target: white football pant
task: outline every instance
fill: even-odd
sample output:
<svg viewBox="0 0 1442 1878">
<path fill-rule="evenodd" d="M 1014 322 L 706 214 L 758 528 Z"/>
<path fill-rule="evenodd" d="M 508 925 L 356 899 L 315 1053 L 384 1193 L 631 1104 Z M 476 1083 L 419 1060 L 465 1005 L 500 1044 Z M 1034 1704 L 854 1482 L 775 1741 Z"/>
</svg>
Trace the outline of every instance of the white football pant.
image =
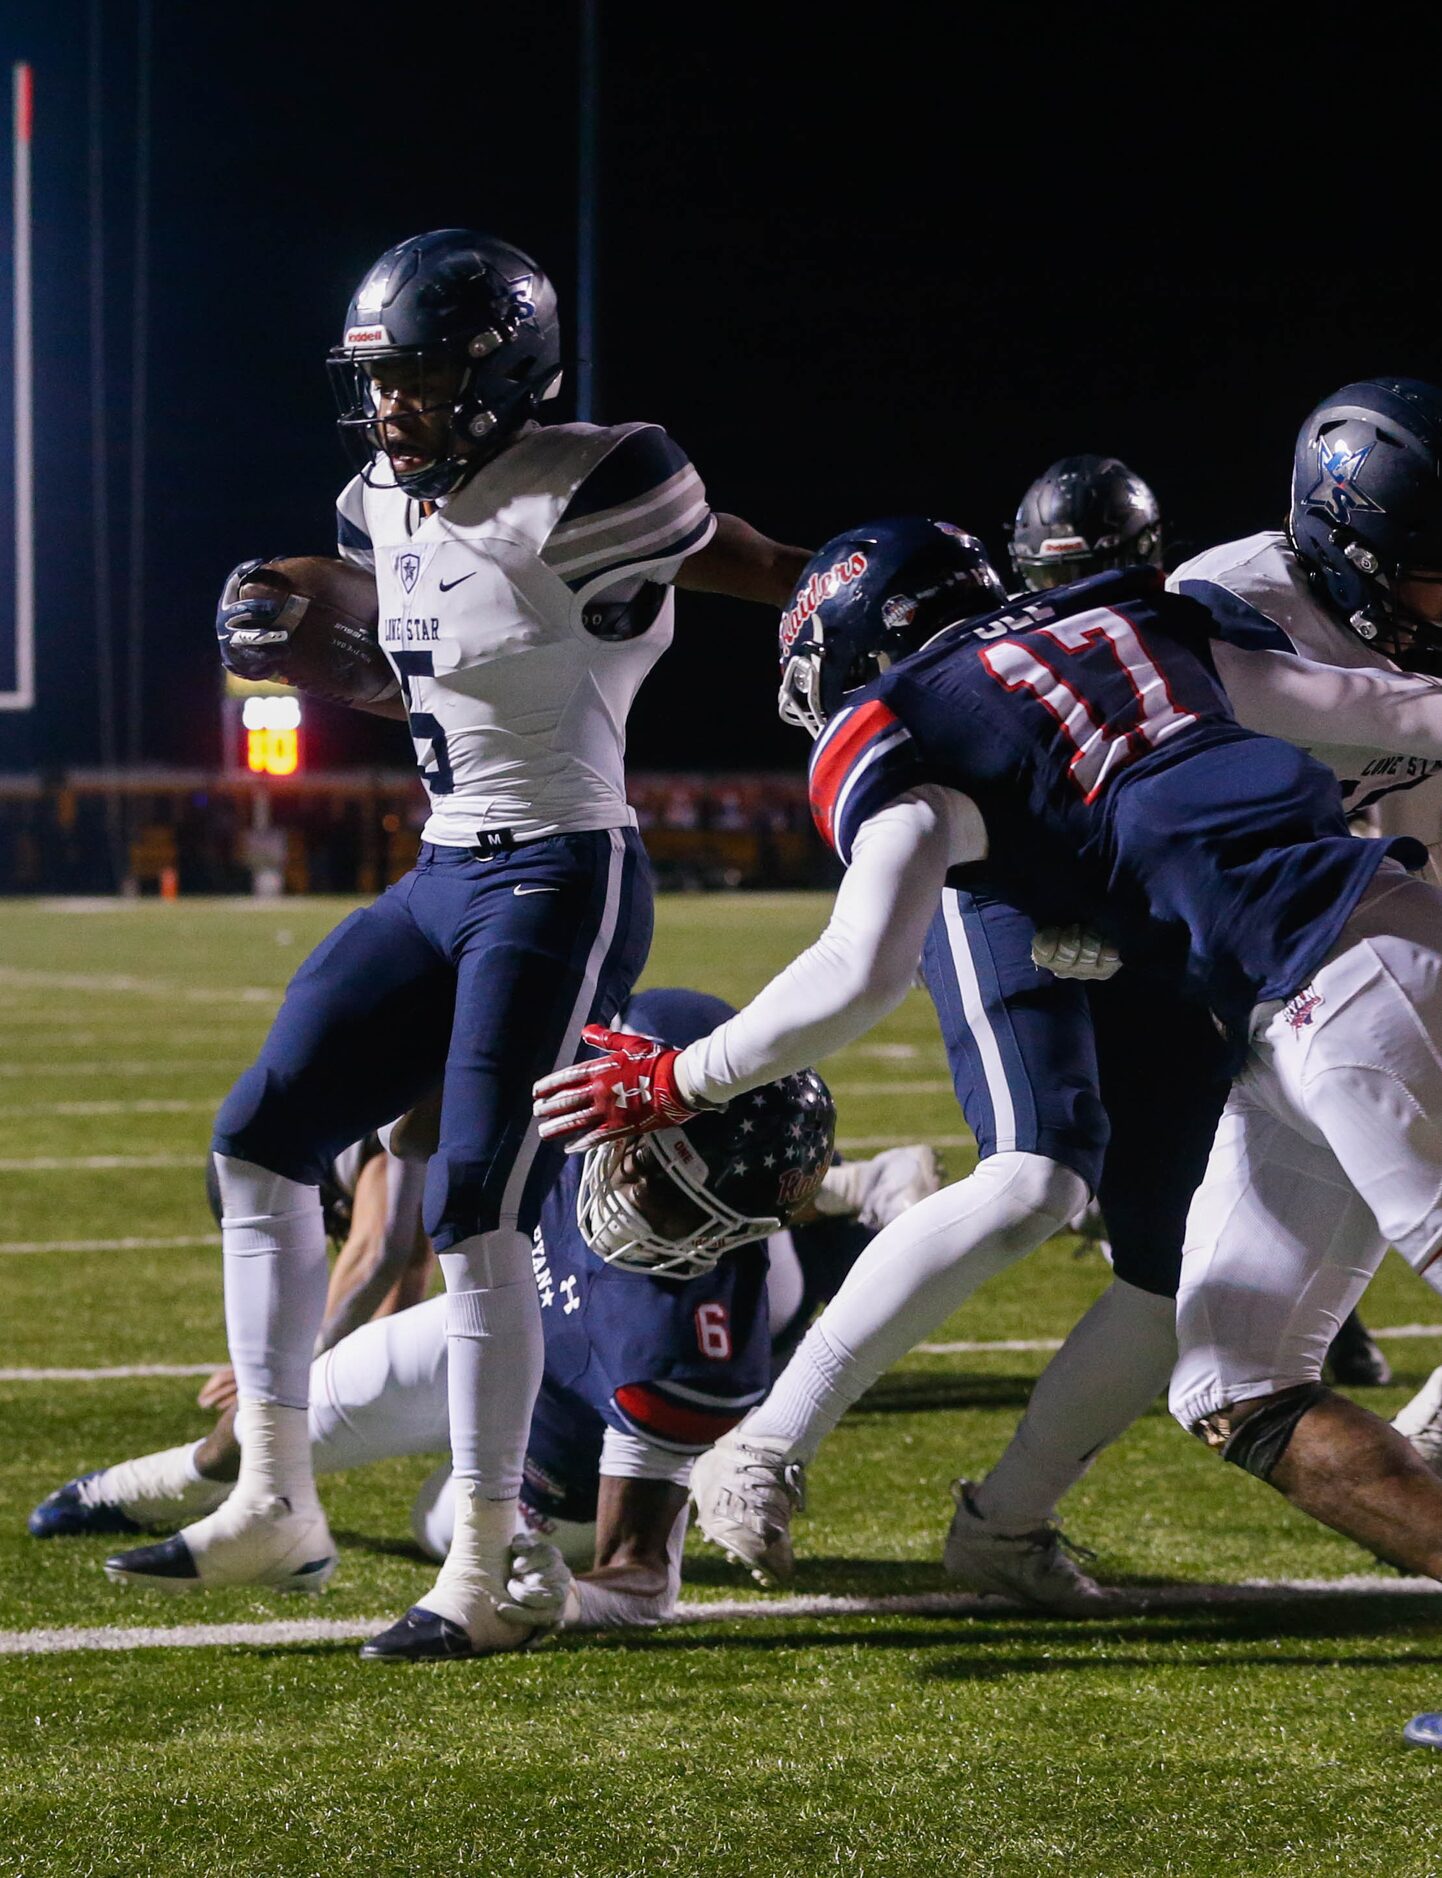
<svg viewBox="0 0 1442 1878">
<path fill-rule="evenodd" d="M 1316 1380 L 1340 1321 L 1355 1307 L 1390 1243 L 1421 1271 L 1442 1248 L 1442 892 L 1386 862 L 1311 983 L 1284 1004 L 1258 1007 L 1247 1064 L 1233 1086 L 1205 1175 L 1189 1214 L 1178 1304 L 1179 1359 L 1170 1390 L 1171 1413 L 1187 1428 L 1236 1403 Z"/>
</svg>

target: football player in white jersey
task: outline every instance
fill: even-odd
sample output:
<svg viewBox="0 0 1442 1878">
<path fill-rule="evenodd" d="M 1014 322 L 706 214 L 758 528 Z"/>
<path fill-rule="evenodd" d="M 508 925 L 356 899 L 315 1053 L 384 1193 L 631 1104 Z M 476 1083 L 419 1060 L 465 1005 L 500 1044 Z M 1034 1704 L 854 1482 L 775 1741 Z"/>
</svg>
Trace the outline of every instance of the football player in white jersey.
<svg viewBox="0 0 1442 1878">
<path fill-rule="evenodd" d="M 339 500 L 340 553 L 375 574 L 380 643 L 399 681 L 392 714 L 408 716 L 432 809 L 415 869 L 376 902 L 340 924 L 298 971 L 258 1060 L 223 1104 L 212 1140 L 222 1195 L 227 1331 L 247 1435 L 238 1488 L 223 1508 L 169 1540 L 107 1561 L 112 1578 L 178 1590 L 239 1583 L 319 1589 L 336 1559 L 312 1477 L 306 1423 L 309 1363 L 327 1279 L 317 1182 L 343 1147 L 409 1107 L 444 1075 L 441 1144 L 429 1170 L 425 1220 L 445 1274 L 451 1431 L 458 1503 L 454 1543 L 434 1590 L 369 1652 L 398 1658 L 512 1647 L 525 1636 L 497 1619 L 542 1340 L 528 1239 L 555 1166 L 530 1121 L 529 1089 L 539 1071 L 573 1058 L 584 1023 L 620 1009 L 646 957 L 652 924 L 649 870 L 623 790 L 624 724 L 634 693 L 671 638 L 672 584 L 782 604 L 807 557 L 710 510 L 700 479 L 678 446 L 657 426 L 537 425 L 537 406 L 555 390 L 562 366 L 554 290 L 538 265 L 506 242 L 448 228 L 391 247 L 363 277 L 330 364 L 358 474 Z M 217 617 L 224 661 L 247 677 L 286 674 L 287 603 L 243 591 L 238 569 Z"/>
<path fill-rule="evenodd" d="M 1416 381 L 1385 379 L 1350 384 L 1318 406 L 1298 434 L 1288 526 L 1213 548 L 1178 566 L 1167 585 L 1204 603 L 1216 622 L 1215 664 L 1242 723 L 1299 742 L 1336 771 L 1346 805 L 1367 826 L 1413 834 L 1431 847 L 1442 837 L 1442 614 L 1442 497 L 1438 487 L 1442 392 Z M 1038 1535 L 1048 1531 L 1059 1501 L 1105 1447 L 1166 1387 L 1174 1358 L 1167 1306 L 1119 1280 L 1110 1285 L 1045 1369 L 1015 1437 L 986 1479 L 962 1493 L 949 1547 L 962 1581 L 1048 1603 L 1067 1594 L 1066 1579 L 1038 1572 Z M 1205 1100 L 1194 1113 L 1186 1074 L 1169 1067 L 1168 1089 L 1140 1091 L 1174 1118 L 1178 1154 L 1188 1133 L 1211 1133 L 1212 1121 Z M 1423 1447 L 1434 1401 L 1425 1390 L 1396 1424 Z M 1333 1205 L 1328 1187 L 1315 1188 L 1321 1211 Z"/>
<path fill-rule="evenodd" d="M 864 1255 L 843 1291 L 823 1315 L 765 1405 L 714 1451 L 707 1464 L 723 1498 L 734 1506 L 754 1501 L 764 1550 L 785 1518 L 789 1477 L 869 1382 L 962 1301 L 985 1276 L 1028 1251 L 1073 1210 L 1078 1177 L 1066 1160 L 1056 1161 L 1042 1134 L 1034 1147 L 1009 1140 L 992 1149 L 966 1195 L 956 1189 L 957 1215 L 921 1254 L 882 1238 Z M 1367 771 L 1380 747 L 1433 760 L 1442 754 L 1442 687 L 1391 671 L 1352 672 L 1309 663 L 1295 654 L 1260 650 L 1236 655 L 1245 662 L 1247 685 L 1238 685 L 1237 716 L 1257 729 L 1264 703 L 1270 724 L 1302 743 L 1335 745 L 1342 714 L 1358 747 L 1336 753 Z M 1087 1415 L 1075 1414 L 1067 1433 L 1067 1463 L 1078 1473 L 1120 1420 L 1126 1426 L 1164 1383 L 1175 1356 L 1174 1300 L 1161 1289 L 1119 1284 L 1090 1313 L 1093 1350 L 1082 1396 Z M 1210 1379 L 1231 1398 L 1224 1406 L 1238 1427 L 1255 1419 L 1281 1442 L 1238 1441 L 1228 1456 L 1269 1475 L 1295 1426 L 1257 1406 L 1274 1391 L 1232 1382 L 1222 1358 L 1204 1350 L 1198 1362 L 1224 1365 L 1224 1380 Z M 859 985 L 864 973 L 851 954 L 865 946 L 860 889 L 817 952 L 831 946 L 836 971 Z M 1277 1347 L 1276 1322 L 1259 1312 L 1256 1337 L 1283 1376 L 1306 1368 L 1317 1351 L 1310 1321 L 1305 1345 Z M 1400 563 L 1391 569 L 1405 607 L 1422 608 L 1428 597 L 1425 563 Z M 1309 1220 L 1299 1235 L 1290 1221 L 1295 1265 L 1304 1266 L 1326 1240 L 1312 1237 Z M 1174 1404 L 1179 1417 L 1194 1427 L 1221 1412 L 1208 1407 L 1192 1413 L 1196 1398 L 1191 1393 Z M 1328 1326 L 1333 1333 L 1361 1286 L 1338 1279 L 1336 1303 L 1346 1302 Z M 1415 394 L 1424 403 L 1414 422 L 1425 434 L 1429 427 L 1425 397 L 1437 408 L 1442 400 L 1423 386 Z M 855 561 L 830 572 L 831 594 L 855 576 Z M 1174 1115 L 1176 1104 L 1169 1080 L 1156 1094 L 1163 1114 Z M 793 607 L 791 640 L 783 636 L 784 651 L 806 627 L 803 609 Z M 859 801 L 866 793 L 853 770 L 841 783 Z M 1369 1248 L 1362 1248 L 1352 1280 L 1376 1263 Z M 1330 1512 L 1303 1491 L 1297 1501 L 1330 1521 Z M 1328 1404 L 1312 1425 L 1331 1424 L 1341 1411 Z M 896 625 L 916 614 L 899 600 L 895 602 Z M 1217 1115 L 1214 1106 L 1202 1119 L 1208 1141 Z M 1430 912 L 1431 902 L 1413 894 L 1407 905 Z M 1232 661 L 1217 658 L 1229 684 L 1234 682 Z M 1053 943 L 1045 955 L 1060 968 L 1065 962 Z M 1417 1168 L 1427 1163 L 1425 1142 L 1413 1154 Z M 1426 554 L 1429 544 L 1409 534 L 1408 543 Z M 1072 1586 L 1068 1595 L 1083 1604 L 1085 1587 Z M 559 1118 L 565 1084 L 551 1098 Z M 881 755 L 866 749 L 859 760 L 882 762 Z M 1300 1420 L 1315 1404 L 1310 1397 L 1301 1404 Z M 1169 1079 L 1175 1062 L 1169 1047 L 1165 1060 Z M 727 1449 L 735 1460 L 720 1479 Z M 1426 1250 L 1412 1233 L 1413 1253 Z M 864 1021 L 860 1009 L 845 1027 Z M 1434 459 L 1432 498 L 1438 493 Z M 1258 1366 L 1268 1359 L 1252 1351 Z"/>
</svg>

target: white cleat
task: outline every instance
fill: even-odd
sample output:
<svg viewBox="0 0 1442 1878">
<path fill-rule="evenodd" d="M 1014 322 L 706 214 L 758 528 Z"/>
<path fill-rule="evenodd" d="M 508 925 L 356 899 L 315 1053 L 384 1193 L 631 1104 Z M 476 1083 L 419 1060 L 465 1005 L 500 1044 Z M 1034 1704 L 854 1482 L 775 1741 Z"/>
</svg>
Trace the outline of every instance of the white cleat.
<svg viewBox="0 0 1442 1878">
<path fill-rule="evenodd" d="M 689 1488 L 702 1534 L 767 1589 L 789 1581 L 795 1572 L 790 1534 L 791 1515 L 805 1508 L 804 1463 L 787 1459 L 787 1443 L 734 1430 L 696 1460 Z"/>
<path fill-rule="evenodd" d="M 232 1497 L 222 1508 L 166 1541 L 115 1555 L 105 1561 L 106 1575 L 115 1583 L 150 1585 L 174 1593 L 249 1585 L 311 1594 L 323 1590 L 336 1569 L 337 1555 L 320 1502 L 295 1509 L 287 1498 L 279 1497 L 239 1504 Z"/>
<path fill-rule="evenodd" d="M 1434 1370 L 1417 1394 L 1399 1411 L 1392 1424 L 1395 1430 L 1404 1436 L 1433 1471 L 1442 1474 L 1442 1366 Z"/>
<path fill-rule="evenodd" d="M 1083 1616 L 1101 1615 L 1108 1607 L 1107 1595 L 1067 1553 L 1087 1558 L 1095 1555 L 1069 1542 L 1055 1524 L 1046 1524 L 1022 1535 L 1003 1535 L 987 1524 L 971 1501 L 973 1482 L 958 1480 L 951 1485 L 956 1507 L 943 1551 L 943 1567 L 947 1575 L 966 1590 L 1013 1600 L 1060 1615 Z"/>
</svg>

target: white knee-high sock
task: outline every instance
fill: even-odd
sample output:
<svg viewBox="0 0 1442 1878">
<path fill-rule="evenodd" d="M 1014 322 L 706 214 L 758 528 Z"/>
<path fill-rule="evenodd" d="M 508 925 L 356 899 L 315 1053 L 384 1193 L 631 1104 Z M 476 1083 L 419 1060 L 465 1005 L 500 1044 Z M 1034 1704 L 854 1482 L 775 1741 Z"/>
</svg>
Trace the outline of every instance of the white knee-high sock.
<svg viewBox="0 0 1442 1878">
<path fill-rule="evenodd" d="M 483 1500 L 514 1500 L 518 1497 L 532 1410 L 540 1384 L 543 1361 L 542 1327 L 528 1239 L 518 1231 L 502 1229 L 469 1238 L 439 1257 L 445 1278 L 449 1416 L 454 1470 L 458 1482 L 472 1481 Z"/>
<path fill-rule="evenodd" d="M 1146 1292 L 1117 1278 L 1093 1304 L 1039 1377 L 1025 1414 L 1004 1454 L 972 1496 L 976 1510 L 1002 1534 L 1028 1532 L 1051 1519 L 1062 1496 L 1081 1479 L 1099 1452 L 1131 1427 L 1165 1388 L 1177 1357 L 1175 1301 Z"/>
<path fill-rule="evenodd" d="M 325 1233 L 318 1190 L 233 1157 L 215 1155 L 223 1207 L 222 1236 L 227 1338 L 241 1400 L 274 1403 L 305 1411 L 311 1352 L 323 1314 L 327 1280 Z"/>
<path fill-rule="evenodd" d="M 991 1156 L 971 1176 L 917 1203 L 874 1238 L 808 1334 L 768 1396 L 742 1426 L 747 1433 L 786 1441 L 793 1458 L 808 1460 L 844 1413 L 884 1372 L 963 1303 L 983 1282 L 1031 1251 L 1058 1230 L 1086 1199 L 1085 1184 L 1070 1170 L 1042 1156 L 1013 1152 Z"/>
</svg>

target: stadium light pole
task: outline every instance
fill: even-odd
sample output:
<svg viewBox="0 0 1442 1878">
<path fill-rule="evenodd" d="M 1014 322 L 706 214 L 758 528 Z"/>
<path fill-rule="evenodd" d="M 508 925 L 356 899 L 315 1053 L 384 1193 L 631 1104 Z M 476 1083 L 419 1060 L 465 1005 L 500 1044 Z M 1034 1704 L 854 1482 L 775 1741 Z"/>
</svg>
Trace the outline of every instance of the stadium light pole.
<svg viewBox="0 0 1442 1878">
<path fill-rule="evenodd" d="M 15 653 L 14 688 L 0 694 L 0 709 L 29 710 L 35 703 L 34 634 L 33 394 L 31 235 L 31 154 L 34 107 L 33 71 L 28 63 L 16 62 L 12 68 L 13 184 L 12 230 L 13 278 L 13 434 L 14 490 Z"/>
<path fill-rule="evenodd" d="M 150 185 L 152 13 L 150 0 L 137 0 L 137 75 L 132 288 L 132 326 L 127 658 L 126 761 L 131 768 L 139 765 L 143 753 L 144 583 L 146 532 L 146 455 L 148 404 L 148 304 Z"/>
<path fill-rule="evenodd" d="M 597 150 L 599 71 L 598 0 L 582 0 L 580 23 L 578 149 L 576 418 L 581 422 L 594 422 L 596 237 L 598 209 Z"/>
</svg>

